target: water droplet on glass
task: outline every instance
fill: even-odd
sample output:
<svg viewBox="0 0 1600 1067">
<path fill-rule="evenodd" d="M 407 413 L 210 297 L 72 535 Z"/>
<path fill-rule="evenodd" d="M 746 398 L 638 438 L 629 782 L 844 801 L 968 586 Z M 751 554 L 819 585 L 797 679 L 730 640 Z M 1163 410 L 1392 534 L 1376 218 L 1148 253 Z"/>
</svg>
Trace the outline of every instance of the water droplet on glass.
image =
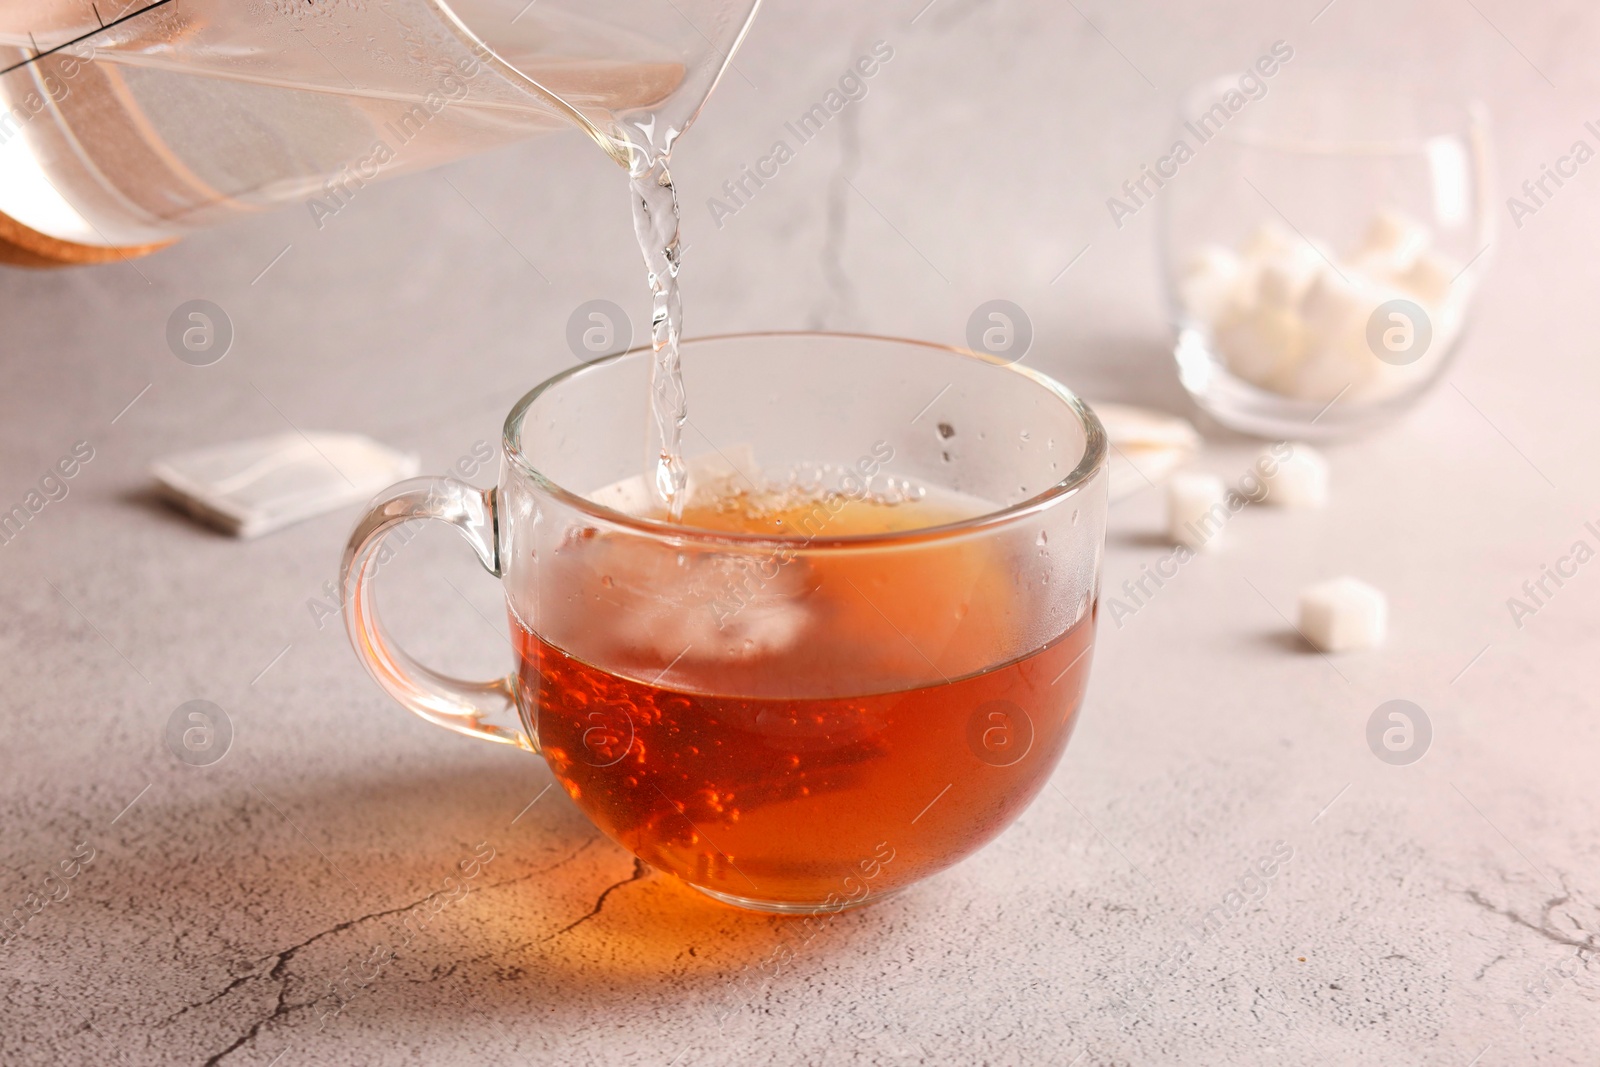
<svg viewBox="0 0 1600 1067">
<path fill-rule="evenodd" d="M 1030 431 L 1026 429 L 1022 429 L 1020 432 L 1020 438 L 1024 441 L 1028 441 L 1031 439 L 1031 435 Z"/>
</svg>

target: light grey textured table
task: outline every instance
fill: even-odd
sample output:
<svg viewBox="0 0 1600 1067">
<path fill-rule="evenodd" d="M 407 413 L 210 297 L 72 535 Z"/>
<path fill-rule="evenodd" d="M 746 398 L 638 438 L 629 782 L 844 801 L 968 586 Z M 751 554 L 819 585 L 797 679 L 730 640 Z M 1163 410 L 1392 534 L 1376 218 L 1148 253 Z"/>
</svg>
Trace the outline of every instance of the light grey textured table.
<svg viewBox="0 0 1600 1067">
<path fill-rule="evenodd" d="M 795 925 L 717 908 L 605 842 L 560 794 L 537 758 L 448 737 L 388 703 L 309 604 L 333 575 L 351 511 L 243 545 L 200 530 L 150 500 L 143 471 L 157 453 L 294 426 L 367 431 L 442 468 L 494 435 L 513 398 L 568 361 L 565 318 L 585 298 L 645 306 L 620 175 L 589 145 L 567 138 L 466 162 L 439 173 L 372 188 L 321 230 L 293 209 L 201 237 L 132 266 L 0 275 L 0 504 L 9 507 L 81 439 L 95 457 L 0 556 L 1 906 L 20 908 L 54 864 L 93 853 L 69 888 L 0 953 L 0 1062 L 33 1063 L 418 1064 L 1222 1063 L 1499 1065 L 1593 1063 L 1600 1029 L 1597 664 L 1600 563 L 1589 564 L 1519 630 L 1505 602 L 1600 520 L 1592 270 L 1600 227 L 1600 171 L 1585 170 L 1520 230 L 1504 224 L 1465 353 L 1451 380 L 1399 427 L 1333 451 L 1335 499 L 1322 513 L 1245 514 L 1225 551 L 1197 560 L 1132 619 L 1104 627 L 1084 719 L 1053 785 L 1008 833 L 955 871 L 804 941 Z M 1030 360 L 1092 396 L 1180 407 L 1159 306 L 1150 215 L 1115 230 L 1103 200 L 1161 146 L 1176 91 L 1201 75 L 1238 69 L 1280 37 L 1311 62 L 1396 66 L 1477 89 L 1499 117 L 1500 175 L 1510 188 L 1567 149 L 1593 115 L 1600 19 L 1582 5 L 1341 0 L 1251 5 L 931 3 L 801 5 L 774 0 L 681 155 L 691 333 L 825 325 L 958 341 L 971 308 L 998 295 L 1027 307 L 1039 332 Z M 475 674 L 502 667 L 496 590 L 448 532 L 430 531 L 389 582 L 398 633 L 434 662 Z M 896 50 L 868 92 L 720 229 L 702 203 L 878 39 Z M 1298 648 L 1282 619 L 1303 583 L 1348 571 L 1390 593 L 1394 632 L 1383 651 L 1329 661 Z M 237 325 L 235 351 L 209 369 L 179 364 L 161 340 L 170 310 L 194 296 L 218 301 Z M 161 739 L 172 709 L 194 698 L 225 707 L 237 732 L 227 758 L 206 769 L 177 764 Z M 1366 748 L 1367 716 L 1394 697 L 1426 708 L 1435 738 L 1421 763 L 1392 768 Z M 363 963 L 482 841 L 497 851 L 470 894 L 433 917 L 375 977 Z M 1147 494 L 1114 509 L 1105 577 L 1112 590 L 1158 554 L 1159 501 Z M 1259 896 L 1198 939 L 1189 932 L 1280 841 L 1293 852 Z M 324 1022 L 328 985 L 365 968 L 366 990 Z M 1240 471 L 1251 445 L 1216 433 L 1206 463 Z M 783 943 L 796 954 L 777 974 L 749 977 Z"/>
</svg>

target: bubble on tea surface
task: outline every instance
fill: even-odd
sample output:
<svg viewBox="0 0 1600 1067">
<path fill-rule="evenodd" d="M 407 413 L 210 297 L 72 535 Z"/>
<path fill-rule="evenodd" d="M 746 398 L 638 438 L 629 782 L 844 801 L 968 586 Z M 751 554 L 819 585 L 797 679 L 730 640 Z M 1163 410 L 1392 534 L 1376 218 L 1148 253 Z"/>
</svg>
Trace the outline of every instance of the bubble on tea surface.
<svg viewBox="0 0 1600 1067">
<path fill-rule="evenodd" d="M 606 644 L 644 657 L 644 661 L 658 663 L 670 682 L 671 672 L 711 662 L 749 660 L 793 649 L 814 621 L 800 597 L 806 565 L 777 549 L 742 555 L 695 547 L 674 546 L 616 534 L 602 533 L 570 540 L 563 550 L 604 610 Z"/>
</svg>

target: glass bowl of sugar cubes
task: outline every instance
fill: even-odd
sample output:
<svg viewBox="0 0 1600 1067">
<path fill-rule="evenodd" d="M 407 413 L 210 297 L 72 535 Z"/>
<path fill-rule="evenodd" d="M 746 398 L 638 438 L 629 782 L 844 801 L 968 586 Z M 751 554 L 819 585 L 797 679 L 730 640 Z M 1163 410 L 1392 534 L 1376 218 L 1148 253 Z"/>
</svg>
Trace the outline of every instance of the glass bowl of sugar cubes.
<svg viewBox="0 0 1600 1067">
<path fill-rule="evenodd" d="M 1493 219 L 1488 128 L 1482 105 L 1393 80 L 1298 71 L 1279 55 L 1271 78 L 1256 69 L 1199 85 L 1184 98 L 1172 147 L 1124 191 L 1159 204 L 1162 252 L 1180 381 L 1202 409 L 1227 426 L 1263 436 L 1325 439 L 1364 432 L 1390 421 L 1440 381 L 1461 342 L 1472 297 L 1487 266 Z"/>
</svg>

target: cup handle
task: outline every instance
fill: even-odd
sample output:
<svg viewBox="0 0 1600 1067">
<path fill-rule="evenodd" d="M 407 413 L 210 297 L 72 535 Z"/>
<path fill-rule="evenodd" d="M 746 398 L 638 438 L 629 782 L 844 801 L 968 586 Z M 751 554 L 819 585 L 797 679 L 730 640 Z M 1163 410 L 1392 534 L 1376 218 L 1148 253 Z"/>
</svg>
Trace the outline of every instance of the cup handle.
<svg viewBox="0 0 1600 1067">
<path fill-rule="evenodd" d="M 417 662 L 394 643 L 378 617 L 372 581 L 385 558 L 384 543 L 398 526 L 417 519 L 435 519 L 454 525 L 473 547 L 485 568 L 498 578 L 501 574 L 495 489 L 480 490 L 451 477 L 424 477 L 397 483 L 378 496 L 354 529 L 343 556 L 340 579 L 346 632 L 368 672 L 391 697 L 424 719 L 462 734 L 537 751 L 537 746 L 522 725 L 517 707 L 515 680 L 511 674 L 489 682 L 471 682 L 443 675 Z"/>
</svg>

